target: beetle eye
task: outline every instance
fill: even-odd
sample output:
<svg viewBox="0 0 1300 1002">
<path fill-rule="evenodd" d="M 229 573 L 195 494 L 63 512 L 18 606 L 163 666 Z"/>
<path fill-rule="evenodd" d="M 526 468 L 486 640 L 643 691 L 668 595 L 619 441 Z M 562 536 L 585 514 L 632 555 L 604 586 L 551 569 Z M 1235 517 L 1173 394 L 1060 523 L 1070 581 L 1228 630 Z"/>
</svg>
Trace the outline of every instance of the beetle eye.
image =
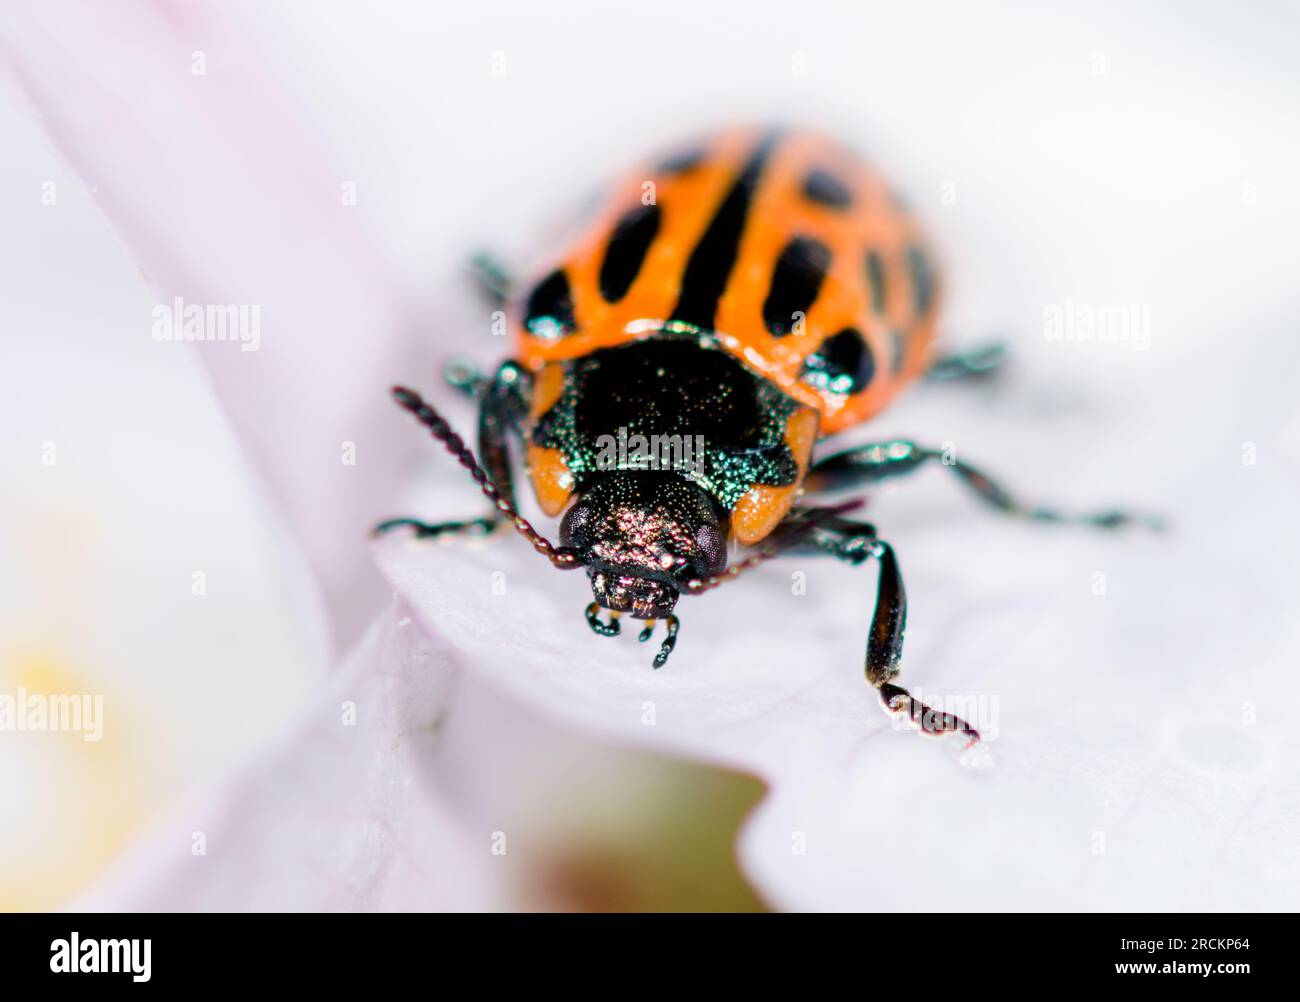
<svg viewBox="0 0 1300 1002">
<path fill-rule="evenodd" d="M 725 568 L 727 556 L 727 546 L 725 537 L 717 526 L 706 524 L 696 532 L 696 542 L 698 549 L 698 560 L 700 575 L 706 577 L 716 574 Z"/>
<path fill-rule="evenodd" d="M 581 550 L 590 546 L 590 534 L 593 512 L 589 505 L 580 502 L 573 505 L 563 517 L 560 528 L 560 545 Z"/>
</svg>

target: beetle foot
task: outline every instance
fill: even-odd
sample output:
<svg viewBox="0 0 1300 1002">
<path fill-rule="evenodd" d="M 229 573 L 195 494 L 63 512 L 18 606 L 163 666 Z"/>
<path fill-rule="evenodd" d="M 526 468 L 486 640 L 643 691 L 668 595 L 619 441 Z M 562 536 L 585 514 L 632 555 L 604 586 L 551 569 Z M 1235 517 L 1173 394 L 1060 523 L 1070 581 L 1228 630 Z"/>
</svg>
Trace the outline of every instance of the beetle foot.
<svg viewBox="0 0 1300 1002">
<path fill-rule="evenodd" d="M 968 739 L 962 750 L 967 751 L 980 742 L 980 733 L 967 722 L 953 714 L 937 710 L 915 698 L 905 689 L 891 683 L 884 683 L 879 686 L 880 699 L 886 711 L 895 717 L 906 716 L 914 727 L 924 736 L 941 737 L 950 733 L 961 733 Z"/>
</svg>

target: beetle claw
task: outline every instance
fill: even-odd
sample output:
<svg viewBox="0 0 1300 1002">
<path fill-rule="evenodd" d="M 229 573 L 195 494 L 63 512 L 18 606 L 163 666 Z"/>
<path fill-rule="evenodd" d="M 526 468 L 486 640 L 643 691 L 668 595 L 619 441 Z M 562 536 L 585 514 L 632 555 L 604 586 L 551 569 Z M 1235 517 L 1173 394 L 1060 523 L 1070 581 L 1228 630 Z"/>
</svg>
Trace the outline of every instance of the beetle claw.
<svg viewBox="0 0 1300 1002">
<path fill-rule="evenodd" d="M 981 742 L 980 732 L 965 721 L 953 714 L 936 710 L 912 696 L 908 691 L 897 685 L 886 683 L 879 687 L 880 699 L 887 712 L 896 716 L 906 716 L 910 722 L 921 734 L 932 737 L 941 737 L 951 733 L 958 733 L 967 739 L 962 751 L 967 751 Z"/>
</svg>

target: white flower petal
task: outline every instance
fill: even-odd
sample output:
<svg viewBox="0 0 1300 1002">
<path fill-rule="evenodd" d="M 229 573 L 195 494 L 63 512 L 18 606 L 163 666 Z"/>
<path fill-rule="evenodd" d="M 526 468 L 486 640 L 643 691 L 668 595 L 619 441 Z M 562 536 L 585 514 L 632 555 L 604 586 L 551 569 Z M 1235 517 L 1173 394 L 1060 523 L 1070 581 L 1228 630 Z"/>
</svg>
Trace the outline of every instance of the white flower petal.
<svg viewBox="0 0 1300 1002">
<path fill-rule="evenodd" d="M 86 910 L 335 910 L 476 909 L 490 907 L 499 893 L 486 838 L 472 845 L 449 811 L 430 771 L 451 673 L 446 662 L 406 615 L 394 610 L 384 615 L 304 716 L 288 726 L 280 739 L 213 789 L 202 790 L 124 858 L 103 882 L 74 904 Z"/>
<path fill-rule="evenodd" d="M 382 593 L 357 543 L 393 494 L 400 453 L 377 425 L 386 415 L 385 387 L 396 376 L 416 368 L 397 338 L 406 319 L 383 258 L 367 238 L 332 152 L 311 132 L 312 109 L 295 99 L 272 46 L 263 48 L 256 18 L 242 5 L 199 6 L 127 0 L 108 7 L 95 3 L 21 4 L 9 11 L 0 36 L 3 53 L 48 129 L 120 233 L 148 279 L 163 314 L 142 313 L 137 322 L 142 341 L 162 331 L 179 297 L 184 308 L 240 307 L 239 340 L 196 341 L 231 419 L 272 486 L 322 583 L 339 637 L 352 638 L 382 604 Z M 215 317 L 201 327 L 205 339 L 223 333 Z M 158 352 L 183 350 L 179 343 L 159 342 Z"/>
<path fill-rule="evenodd" d="M 253 477 L 192 353 L 148 338 L 149 297 L 134 266 L 93 202 L 42 139 L 39 128 L 12 88 L 0 84 L 0 130 L 7 138 L 0 179 L 7 225 L 0 241 L 0 272 L 6 279 L 0 462 L 0 699 L 77 695 L 103 700 L 93 734 L 0 730 L 0 799 L 20 822 L 0 827 L 0 909 L 48 909 L 65 903 L 145 824 L 191 784 L 209 780 L 269 736 L 328 666 L 328 630 L 310 575 Z"/>
</svg>

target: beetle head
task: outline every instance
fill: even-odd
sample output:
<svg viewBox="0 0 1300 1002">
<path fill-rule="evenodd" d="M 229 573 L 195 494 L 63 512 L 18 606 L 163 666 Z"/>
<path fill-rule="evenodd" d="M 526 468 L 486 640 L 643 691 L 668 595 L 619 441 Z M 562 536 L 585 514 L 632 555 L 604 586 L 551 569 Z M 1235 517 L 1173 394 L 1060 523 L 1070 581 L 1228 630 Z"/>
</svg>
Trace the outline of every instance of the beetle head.
<svg viewBox="0 0 1300 1002">
<path fill-rule="evenodd" d="M 600 607 L 641 619 L 667 618 L 681 593 L 690 582 L 705 579 L 724 570 L 727 560 L 726 527 L 715 502 L 696 484 L 677 473 L 656 471 L 615 471 L 600 475 L 569 509 L 561 523 L 561 544 L 574 550 L 588 570 L 594 597 Z"/>
</svg>

